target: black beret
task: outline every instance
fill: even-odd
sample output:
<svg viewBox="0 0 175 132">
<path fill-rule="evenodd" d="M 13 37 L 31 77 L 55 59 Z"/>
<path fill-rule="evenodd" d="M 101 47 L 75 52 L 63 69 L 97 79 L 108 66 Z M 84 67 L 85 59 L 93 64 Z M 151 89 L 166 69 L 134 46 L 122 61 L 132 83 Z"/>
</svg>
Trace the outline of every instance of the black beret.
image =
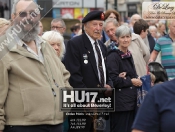
<svg viewBox="0 0 175 132">
<path fill-rule="evenodd" d="M 99 20 L 104 21 L 104 13 L 101 11 L 99 11 L 95 10 L 90 12 L 83 18 L 82 23 L 85 23 L 92 20 Z"/>
</svg>

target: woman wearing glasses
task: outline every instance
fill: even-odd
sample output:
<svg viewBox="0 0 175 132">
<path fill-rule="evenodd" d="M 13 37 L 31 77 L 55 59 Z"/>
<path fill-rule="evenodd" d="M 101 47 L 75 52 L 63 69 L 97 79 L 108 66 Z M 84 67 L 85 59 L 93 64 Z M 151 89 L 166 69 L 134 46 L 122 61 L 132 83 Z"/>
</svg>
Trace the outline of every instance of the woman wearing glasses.
<svg viewBox="0 0 175 132">
<path fill-rule="evenodd" d="M 111 49 L 108 53 L 107 59 L 108 71 L 113 82 L 113 83 L 115 90 L 115 112 L 110 113 L 110 122 L 111 132 L 131 132 L 131 127 L 134 120 L 136 107 L 137 95 L 137 86 L 141 86 L 142 84 L 141 80 L 137 76 L 132 56 L 128 48 L 131 42 L 131 31 L 129 27 L 127 26 L 121 25 L 123 26 L 118 27 L 115 34 L 117 38 L 118 42 L 118 47 L 111 47 Z"/>
<path fill-rule="evenodd" d="M 45 32 L 42 36 L 42 38 L 49 42 L 50 45 L 56 50 L 58 57 L 62 60 L 64 56 L 65 50 L 64 40 L 62 36 L 59 32 L 55 31 L 49 31 Z"/>
</svg>

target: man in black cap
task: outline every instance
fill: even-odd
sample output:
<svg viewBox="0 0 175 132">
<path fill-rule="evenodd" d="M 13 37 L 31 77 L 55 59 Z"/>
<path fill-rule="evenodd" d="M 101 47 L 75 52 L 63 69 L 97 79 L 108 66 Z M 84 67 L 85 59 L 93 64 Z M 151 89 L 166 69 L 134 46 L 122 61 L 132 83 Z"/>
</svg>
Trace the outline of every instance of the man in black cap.
<svg viewBox="0 0 175 132">
<path fill-rule="evenodd" d="M 101 11 L 92 11 L 87 14 L 82 21 L 84 25 L 84 29 L 85 33 L 72 39 L 68 41 L 67 48 L 67 52 L 65 56 L 65 65 L 68 71 L 70 72 L 71 76 L 69 80 L 71 86 L 75 88 L 106 88 L 106 91 L 101 93 L 100 97 L 105 97 L 109 96 L 111 91 L 111 87 L 113 86 L 112 82 L 109 78 L 107 72 L 106 65 L 106 58 L 107 50 L 105 46 L 102 42 L 98 40 L 101 36 L 103 25 L 104 17 L 104 13 Z M 72 130 L 69 131 L 71 132 L 93 132 L 94 130 L 93 121 L 94 123 L 93 116 L 84 116 L 81 118 L 86 118 L 87 121 L 84 129 Z M 69 117 L 71 118 L 75 118 L 75 115 L 74 117 Z M 76 117 L 79 118 L 77 115 Z"/>
</svg>

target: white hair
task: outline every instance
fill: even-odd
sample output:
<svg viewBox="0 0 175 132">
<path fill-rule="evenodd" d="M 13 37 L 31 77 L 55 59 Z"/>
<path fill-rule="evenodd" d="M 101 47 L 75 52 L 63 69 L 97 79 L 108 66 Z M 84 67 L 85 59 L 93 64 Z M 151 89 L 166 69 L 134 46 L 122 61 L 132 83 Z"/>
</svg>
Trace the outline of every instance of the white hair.
<svg viewBox="0 0 175 132">
<path fill-rule="evenodd" d="M 149 26 L 149 31 L 154 30 L 158 31 L 156 30 L 158 29 L 154 26 Z"/>
<path fill-rule="evenodd" d="M 104 22 L 103 28 L 106 28 L 108 23 L 113 23 L 113 25 L 117 27 L 118 25 L 119 27 L 119 24 L 117 20 L 113 18 L 109 18 L 105 20 L 107 21 Z"/>
<path fill-rule="evenodd" d="M 125 25 L 122 25 L 118 27 L 116 31 L 115 36 L 118 38 L 122 36 L 129 35 L 131 36 L 132 32 L 131 34 L 131 31 L 129 27 Z"/>
<path fill-rule="evenodd" d="M 131 23 L 132 22 L 134 17 L 136 16 L 140 17 L 141 20 L 141 16 L 138 14 L 133 14 L 130 19 Z"/>
<path fill-rule="evenodd" d="M 62 59 L 63 59 L 65 52 L 64 38 L 63 37 L 59 32 L 53 30 L 51 31 L 46 31 L 42 36 L 42 38 L 49 42 L 51 41 L 56 42 L 61 42 L 60 48 L 61 47 L 60 51 L 60 55 L 59 58 Z"/>
</svg>

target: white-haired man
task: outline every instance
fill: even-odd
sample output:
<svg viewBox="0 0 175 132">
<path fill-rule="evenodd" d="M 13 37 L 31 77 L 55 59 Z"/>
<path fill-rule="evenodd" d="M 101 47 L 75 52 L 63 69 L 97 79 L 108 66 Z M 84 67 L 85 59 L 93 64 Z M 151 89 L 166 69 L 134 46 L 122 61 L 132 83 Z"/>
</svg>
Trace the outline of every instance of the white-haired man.
<svg viewBox="0 0 175 132">
<path fill-rule="evenodd" d="M 142 18 L 141 17 L 139 14 L 133 14 L 130 19 L 130 27 L 132 32 L 134 32 L 133 29 L 133 27 L 136 21 Z"/>
</svg>

